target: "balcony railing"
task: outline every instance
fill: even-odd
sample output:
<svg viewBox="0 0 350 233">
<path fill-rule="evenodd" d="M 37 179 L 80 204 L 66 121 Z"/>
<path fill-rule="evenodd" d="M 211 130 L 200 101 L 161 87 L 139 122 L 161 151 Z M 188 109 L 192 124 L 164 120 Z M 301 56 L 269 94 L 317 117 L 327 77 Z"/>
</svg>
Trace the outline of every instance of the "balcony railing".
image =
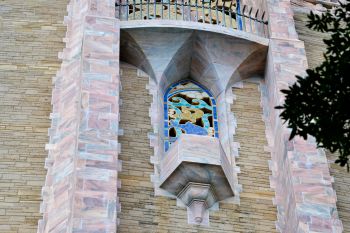
<svg viewBox="0 0 350 233">
<path fill-rule="evenodd" d="M 238 0 L 154 0 L 117 0 L 116 5 L 116 17 L 123 21 L 134 20 L 177 20 L 198 22 L 203 23 L 221 26 L 253 33 L 264 37 L 268 37 L 267 26 L 268 22 L 265 18 L 265 12 L 245 5 L 241 7 Z"/>
</svg>

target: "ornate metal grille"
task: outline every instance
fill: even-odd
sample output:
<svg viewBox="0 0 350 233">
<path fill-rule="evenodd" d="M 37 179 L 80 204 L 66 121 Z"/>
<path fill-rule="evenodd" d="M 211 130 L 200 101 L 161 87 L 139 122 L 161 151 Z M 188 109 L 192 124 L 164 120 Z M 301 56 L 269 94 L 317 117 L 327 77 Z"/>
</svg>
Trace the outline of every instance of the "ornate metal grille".
<svg viewBox="0 0 350 233">
<path fill-rule="evenodd" d="M 209 24 L 219 25 L 224 27 L 236 29 L 253 33 L 267 38 L 267 20 L 265 20 L 265 12 L 260 11 L 247 6 L 248 5 L 240 6 L 239 0 L 154 0 L 117 0 L 116 5 L 116 17 L 123 21 L 132 20 L 150 20 L 155 19 L 178 20 L 198 22 Z"/>
</svg>

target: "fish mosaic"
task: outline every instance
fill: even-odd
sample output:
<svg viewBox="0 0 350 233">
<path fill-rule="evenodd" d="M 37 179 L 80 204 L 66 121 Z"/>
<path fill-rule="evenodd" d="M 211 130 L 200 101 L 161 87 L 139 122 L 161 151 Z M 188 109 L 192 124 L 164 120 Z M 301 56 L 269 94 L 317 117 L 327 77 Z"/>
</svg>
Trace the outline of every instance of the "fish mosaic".
<svg viewBox="0 0 350 233">
<path fill-rule="evenodd" d="M 165 144 L 165 152 L 169 149 L 170 145 L 176 141 L 182 134 L 191 134 L 215 137 L 218 137 L 217 117 L 215 100 L 210 93 L 203 87 L 192 81 L 186 80 L 188 81 L 182 81 L 169 87 L 164 97 L 164 110 L 165 116 L 164 120 Z"/>
</svg>

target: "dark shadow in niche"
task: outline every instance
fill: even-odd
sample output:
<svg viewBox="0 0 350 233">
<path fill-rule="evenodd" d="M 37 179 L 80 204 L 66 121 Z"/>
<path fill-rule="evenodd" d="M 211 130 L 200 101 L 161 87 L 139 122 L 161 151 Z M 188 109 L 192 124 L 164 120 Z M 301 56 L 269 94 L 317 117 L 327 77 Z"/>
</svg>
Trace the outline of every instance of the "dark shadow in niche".
<svg viewBox="0 0 350 233">
<path fill-rule="evenodd" d="M 140 47 L 135 40 L 131 37 L 129 33 L 124 30 L 121 30 L 120 54 L 120 60 L 135 66 L 139 69 L 143 70 L 146 73 L 152 77 L 155 77 L 153 70 L 147 58 Z"/>
</svg>

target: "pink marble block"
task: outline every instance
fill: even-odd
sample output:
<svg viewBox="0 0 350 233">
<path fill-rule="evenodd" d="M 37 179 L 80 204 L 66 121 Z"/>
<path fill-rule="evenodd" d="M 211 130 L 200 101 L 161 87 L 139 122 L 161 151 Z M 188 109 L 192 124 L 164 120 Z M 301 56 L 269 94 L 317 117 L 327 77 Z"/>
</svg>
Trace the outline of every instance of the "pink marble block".
<svg viewBox="0 0 350 233">
<path fill-rule="evenodd" d="M 269 28 L 271 36 L 265 76 L 263 98 L 264 118 L 267 128 L 267 135 L 272 159 L 270 167 L 272 171 L 271 186 L 275 188 L 276 194 L 275 201 L 278 211 L 277 229 L 281 232 L 342 232 L 342 226 L 337 214 L 335 193 L 331 185 L 333 180 L 329 173 L 327 160 L 323 151 L 317 149 L 314 141 L 311 137 L 306 141 L 300 138 L 296 138 L 288 142 L 289 132 L 279 117 L 280 111 L 274 109 L 274 107 L 283 103 L 284 97 L 280 90 L 285 89 L 296 80 L 295 75 L 304 75 L 307 64 L 303 42 L 299 41 L 295 29 L 292 12 L 289 0 L 278 1 L 274 0 L 268 0 L 267 4 L 269 16 Z"/>
<path fill-rule="evenodd" d="M 92 0 L 90 1 L 89 10 L 89 15 L 99 16 L 104 17 L 109 17 L 114 18 L 115 14 L 115 0 L 102 0 L 104 1 L 98 0 Z"/>
<path fill-rule="evenodd" d="M 83 51 L 83 68 L 82 75 L 83 99 L 81 110 L 87 120 L 86 125 L 81 125 L 79 135 L 79 154 L 80 158 L 77 164 L 77 174 L 80 184 L 77 188 L 74 204 L 74 222 L 79 224 L 74 224 L 73 231 L 78 232 L 91 232 L 95 231 L 108 232 L 112 232 L 116 231 L 117 219 L 117 211 L 119 207 L 117 196 L 118 153 L 109 153 L 109 151 L 118 151 L 119 92 L 119 31 L 115 19 L 107 18 L 99 18 L 88 15 L 85 22 L 86 27 L 85 31 Z M 96 89 L 93 84 L 97 84 Z"/>
<path fill-rule="evenodd" d="M 53 106 L 52 125 L 49 131 L 50 137 L 50 142 L 47 146 L 49 156 L 46 163 L 48 172 L 42 194 L 43 198 L 41 209 L 44 215 L 43 219 L 39 221 L 38 232 L 116 232 L 117 218 L 116 214 L 119 207 L 117 196 L 117 174 L 120 169 L 118 161 L 118 137 L 119 105 L 119 29 L 114 18 L 114 1 L 109 0 L 95 1 L 82 0 L 84 1 L 72 0 L 67 7 L 68 15 L 65 19 L 67 30 L 65 41 L 67 46 L 59 56 L 63 61 L 61 69 L 53 80 L 54 84 L 52 102 Z M 83 117 L 82 113 L 86 113 L 86 122 Z"/>
</svg>

